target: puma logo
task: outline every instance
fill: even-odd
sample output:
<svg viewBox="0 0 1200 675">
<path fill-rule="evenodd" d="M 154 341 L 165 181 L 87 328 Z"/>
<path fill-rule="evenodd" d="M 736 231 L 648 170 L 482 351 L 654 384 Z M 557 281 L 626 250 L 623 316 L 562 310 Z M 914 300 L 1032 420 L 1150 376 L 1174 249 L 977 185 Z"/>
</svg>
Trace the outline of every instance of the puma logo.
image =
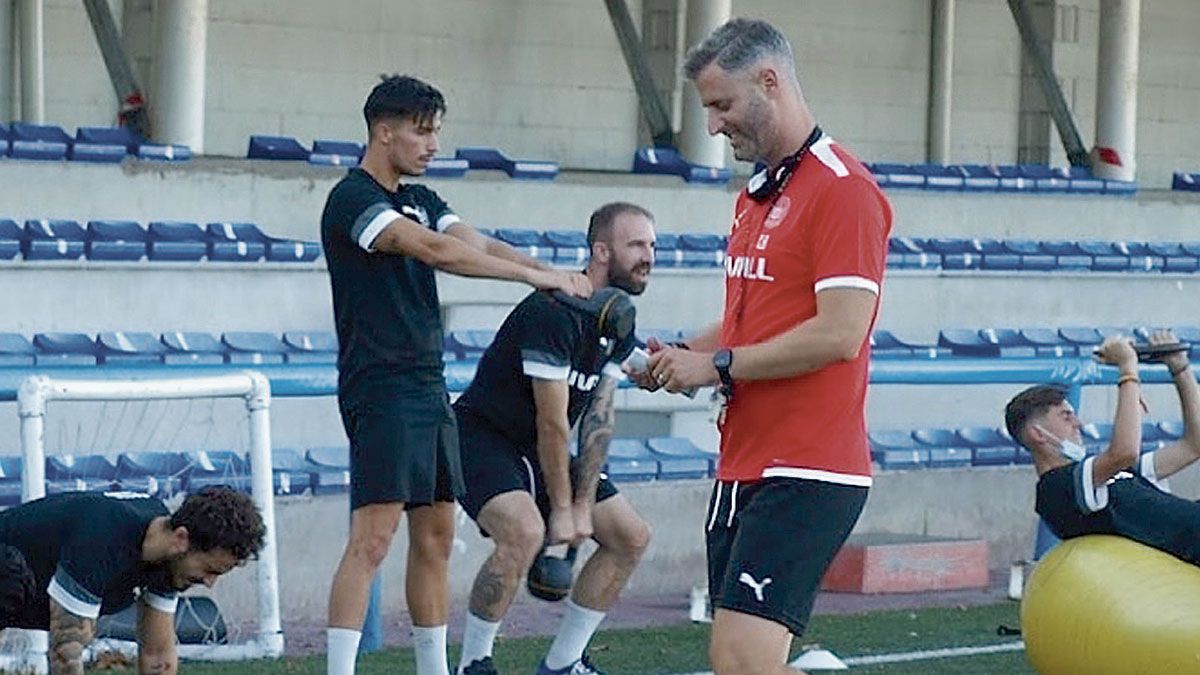
<svg viewBox="0 0 1200 675">
<path fill-rule="evenodd" d="M 766 586 L 772 583 L 772 578 L 766 577 L 760 582 L 756 581 L 748 572 L 742 572 L 738 580 L 742 583 L 753 589 L 758 602 L 764 602 L 764 596 L 763 592 Z"/>
</svg>

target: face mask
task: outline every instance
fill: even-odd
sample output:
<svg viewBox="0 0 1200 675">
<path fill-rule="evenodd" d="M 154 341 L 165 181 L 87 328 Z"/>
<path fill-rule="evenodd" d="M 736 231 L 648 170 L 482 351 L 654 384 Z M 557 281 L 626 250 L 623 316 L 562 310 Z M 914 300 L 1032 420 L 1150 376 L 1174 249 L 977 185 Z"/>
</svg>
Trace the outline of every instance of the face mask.
<svg viewBox="0 0 1200 675">
<path fill-rule="evenodd" d="M 1050 436 L 1054 440 L 1059 443 L 1059 452 L 1068 459 L 1074 462 L 1082 460 L 1086 455 L 1086 448 L 1082 445 L 1070 440 L 1060 439 L 1039 425 L 1038 429 Z"/>
</svg>

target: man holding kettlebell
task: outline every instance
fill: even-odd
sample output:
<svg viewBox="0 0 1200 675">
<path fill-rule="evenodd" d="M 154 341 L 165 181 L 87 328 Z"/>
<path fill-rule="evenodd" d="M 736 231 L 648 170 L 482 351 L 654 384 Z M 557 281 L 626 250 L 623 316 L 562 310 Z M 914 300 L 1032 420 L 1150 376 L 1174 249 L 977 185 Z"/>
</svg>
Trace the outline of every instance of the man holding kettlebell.
<svg viewBox="0 0 1200 675">
<path fill-rule="evenodd" d="M 540 291 L 530 294 L 510 313 L 480 361 L 474 381 L 455 404 L 466 492 L 459 502 L 496 547 L 477 574 L 472 588 L 459 670 L 464 675 L 496 674 L 491 658 L 495 636 L 524 575 L 547 544 L 578 545 L 591 537 L 598 544 L 573 586 L 562 625 L 538 671 L 539 675 L 598 674 L 583 651 L 626 583 L 650 540 L 649 526 L 601 472 L 613 430 L 613 397 L 623 362 L 634 349 L 633 325 L 634 309 L 626 294 L 638 295 L 646 288 L 653 263 L 655 235 L 652 214 L 637 205 L 616 201 L 594 211 L 587 231 L 591 256 L 585 274 L 597 290 L 589 301 Z M 546 598 L 561 592 L 564 579 L 569 584 L 570 562 L 542 558 L 530 587 Z M 579 422 L 579 450 L 577 458 L 570 457 L 569 434 L 574 423 Z"/>
</svg>

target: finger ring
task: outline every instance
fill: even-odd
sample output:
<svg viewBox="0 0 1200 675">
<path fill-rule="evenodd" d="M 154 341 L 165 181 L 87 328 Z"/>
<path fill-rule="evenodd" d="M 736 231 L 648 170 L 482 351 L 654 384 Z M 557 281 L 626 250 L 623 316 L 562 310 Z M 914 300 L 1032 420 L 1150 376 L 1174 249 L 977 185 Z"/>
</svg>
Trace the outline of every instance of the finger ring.
<svg viewBox="0 0 1200 675">
<path fill-rule="evenodd" d="M 659 374 L 656 379 L 657 379 L 658 384 L 662 385 L 666 383 L 667 377 L 663 374 Z"/>
</svg>

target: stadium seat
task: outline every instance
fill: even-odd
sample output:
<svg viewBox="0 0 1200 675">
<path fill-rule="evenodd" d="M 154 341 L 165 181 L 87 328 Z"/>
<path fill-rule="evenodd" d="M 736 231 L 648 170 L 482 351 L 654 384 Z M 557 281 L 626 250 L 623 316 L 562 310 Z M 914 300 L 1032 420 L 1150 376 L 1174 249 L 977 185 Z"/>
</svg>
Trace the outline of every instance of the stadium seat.
<svg viewBox="0 0 1200 675">
<path fill-rule="evenodd" d="M 608 451 L 607 476 L 614 482 L 651 481 L 659 476 L 659 462 L 642 439 L 628 438 L 613 438 L 610 442 Z"/>
<path fill-rule="evenodd" d="M 979 331 L 980 335 L 985 341 L 998 347 L 1000 356 L 1009 358 L 1016 357 L 1037 357 L 1036 346 L 1028 342 L 1018 329 L 1008 328 L 986 328 Z"/>
<path fill-rule="evenodd" d="M 116 466 L 105 456 L 98 455 L 49 454 L 46 458 L 47 493 L 59 492 L 120 489 Z"/>
<path fill-rule="evenodd" d="M 547 262 L 553 262 L 555 253 L 553 246 L 549 244 L 541 232 L 530 229 L 498 228 L 495 232 L 495 237 L 533 258 Z"/>
<path fill-rule="evenodd" d="M 313 164 L 335 166 L 357 166 L 364 152 L 363 145 L 355 142 L 324 140 L 315 140 L 308 161 Z"/>
<path fill-rule="evenodd" d="M 262 259 L 266 252 L 266 236 L 252 223 L 236 222 L 208 223 L 205 232 L 208 244 L 208 257 L 210 261 L 250 262 Z"/>
<path fill-rule="evenodd" d="M 1058 333 L 1068 344 L 1073 345 L 1080 354 L 1090 354 L 1093 348 L 1098 345 L 1103 341 L 1103 337 L 1092 327 L 1072 327 L 1060 327 Z"/>
<path fill-rule="evenodd" d="M 309 462 L 295 449 L 277 448 L 272 450 L 272 467 L 274 490 L 275 495 L 291 495 L 300 494 L 312 488 L 317 466 Z"/>
<path fill-rule="evenodd" d="M 925 189 L 944 191 L 949 190 L 962 190 L 964 186 L 965 173 L 959 166 L 945 166 L 937 164 L 915 164 L 910 167 L 914 173 L 925 176 Z"/>
<path fill-rule="evenodd" d="M 868 441 L 873 451 L 894 450 L 914 450 L 921 447 L 912 436 L 911 431 L 901 430 L 868 430 Z"/>
<path fill-rule="evenodd" d="M 62 128 L 55 125 L 42 125 L 19 122 L 13 122 L 10 129 L 12 139 L 10 153 L 13 158 L 41 160 L 66 160 L 68 150 L 72 142 L 70 138 Z"/>
<path fill-rule="evenodd" d="M 120 163 L 128 156 L 125 147 L 121 145 L 101 145 L 85 143 L 74 143 L 69 147 L 67 156 L 68 160 L 98 163 Z"/>
<path fill-rule="evenodd" d="M 674 233 L 656 233 L 655 252 L 655 265 L 663 267 L 679 267 L 682 263 L 682 252 L 679 248 L 679 235 Z"/>
<path fill-rule="evenodd" d="M 1080 271 L 1090 270 L 1093 261 L 1091 255 L 1082 249 L 1076 241 L 1062 240 L 1043 240 L 1038 242 L 1042 252 L 1055 257 L 1057 269 L 1061 271 L 1075 270 Z"/>
<path fill-rule="evenodd" d="M 25 233 L 15 221 L 6 217 L 0 220 L 0 259 L 11 260 L 21 253 L 22 249 L 22 243 L 25 237 Z"/>
<path fill-rule="evenodd" d="M 227 361 L 232 364 L 260 364 L 283 363 L 288 349 L 279 337 L 273 333 L 259 332 L 236 331 L 224 333 L 221 337 L 221 342 L 227 349 Z"/>
<path fill-rule="evenodd" d="M 469 169 L 469 163 L 465 160 L 447 157 L 434 157 L 425 168 L 424 176 L 432 178 L 459 178 L 465 176 Z"/>
<path fill-rule="evenodd" d="M 1018 454 L 1024 452 L 1015 446 L 1009 445 L 977 447 L 971 449 L 971 462 L 973 466 L 1004 466 L 1016 463 Z"/>
<path fill-rule="evenodd" d="M 872 358 L 908 358 L 913 355 L 913 351 L 890 332 L 890 331 L 878 329 L 873 331 L 869 338 Z"/>
<path fill-rule="evenodd" d="M 690 163 L 681 156 L 677 149 L 667 146 L 660 147 L 645 147 L 635 150 L 632 168 L 633 174 L 653 174 L 681 176 L 687 182 L 722 185 L 728 182 L 732 177 L 732 171 L 725 168 L 704 166 Z"/>
<path fill-rule="evenodd" d="M 322 248 L 320 243 L 311 241 L 305 241 L 271 237 L 267 237 L 266 248 L 266 260 L 274 262 L 313 262 L 321 256 Z"/>
<path fill-rule="evenodd" d="M 924 188 L 926 183 L 925 176 L 917 172 L 910 165 L 895 163 L 881 163 L 868 164 L 877 182 L 881 187 Z"/>
<path fill-rule="evenodd" d="M 548 161 L 518 160 L 509 159 L 498 149 L 487 147 L 463 147 L 456 150 L 455 159 L 467 161 L 470 169 L 487 169 L 505 171 L 511 178 L 528 179 L 552 180 L 557 176 L 559 169 L 557 163 Z"/>
<path fill-rule="evenodd" d="M 166 348 L 156 335 L 146 332 L 101 332 L 96 339 L 96 347 L 101 363 L 125 365 L 138 364 L 162 364 Z"/>
<path fill-rule="evenodd" d="M 11 149 L 11 133 L 7 124 L 0 123 L 0 156 L 8 156 Z"/>
<path fill-rule="evenodd" d="M 1045 357 L 1053 357 L 1074 356 L 1078 354 L 1076 346 L 1069 344 L 1055 329 L 1035 327 L 1020 329 L 1021 336 L 1028 344 L 1033 346 L 1036 356 Z"/>
<path fill-rule="evenodd" d="M 140 146 L 146 141 L 128 127 L 78 127 L 76 133 L 74 142 L 94 145 L 123 146 L 127 154 L 136 154 Z"/>
<path fill-rule="evenodd" d="M 965 164 L 960 166 L 964 174 L 963 189 L 967 191 L 984 192 L 994 192 L 1000 189 L 1000 174 L 996 166 L 977 164 Z"/>
<path fill-rule="evenodd" d="M 999 165 L 994 167 L 999 179 L 999 190 L 1002 192 L 1033 192 L 1037 189 L 1034 180 L 1026 177 L 1018 166 L 1010 165 Z"/>
<path fill-rule="evenodd" d="M 891 237 L 888 242 L 888 266 L 909 269 L 922 269 L 939 267 L 941 263 L 940 255 L 930 253 L 925 250 L 920 240 L 909 237 Z"/>
<path fill-rule="evenodd" d="M 1096 271 L 1127 271 L 1130 267 L 1130 260 L 1127 254 L 1123 253 L 1115 247 L 1113 242 L 1103 241 L 1082 240 L 1077 243 L 1083 253 L 1092 257 L 1091 270 Z"/>
<path fill-rule="evenodd" d="M 872 454 L 875 462 L 879 464 L 880 468 L 886 470 L 913 470 L 927 468 L 930 458 L 930 450 L 924 449 L 903 450 L 899 449 L 887 449 Z"/>
<path fill-rule="evenodd" d="M 183 145 L 164 145 L 147 143 L 143 143 L 138 148 L 137 155 L 139 159 L 149 161 L 159 161 L 174 162 L 187 161 L 192 158 L 192 152 L 189 146 Z"/>
<path fill-rule="evenodd" d="M 952 329 L 939 330 L 938 345 L 944 347 L 949 348 L 954 356 L 985 357 L 995 357 L 1000 355 L 1000 349 L 998 344 L 990 342 L 983 337 L 978 330 L 966 329 Z"/>
<path fill-rule="evenodd" d="M 1070 192 L 1078 194 L 1099 194 L 1104 193 L 1105 181 L 1094 177 L 1090 168 L 1086 167 L 1072 166 L 1066 169 L 1067 177 L 1069 182 L 1068 189 Z"/>
<path fill-rule="evenodd" d="M 86 232 L 85 253 L 89 260 L 132 261 L 140 260 L 147 255 L 147 232 L 137 222 L 128 220 L 94 220 L 87 223 Z"/>
<path fill-rule="evenodd" d="M 286 160 L 294 160 L 307 161 L 310 155 L 310 151 L 302 146 L 296 138 L 284 136 L 252 135 L 249 140 L 247 159 Z"/>
<path fill-rule="evenodd" d="M 658 437 L 649 439 L 645 442 L 651 454 L 659 463 L 659 479 L 693 479 L 704 478 L 714 475 L 716 454 L 704 452 L 687 438 L 673 437 Z"/>
<path fill-rule="evenodd" d="M 160 338 L 161 343 L 167 348 L 163 356 L 164 363 L 171 365 L 215 365 L 224 363 L 226 350 L 222 343 L 209 333 L 203 332 L 182 332 L 177 331 L 163 333 Z"/>
<path fill-rule="evenodd" d="M 1035 190 L 1039 192 L 1066 192 L 1070 185 L 1066 170 L 1060 167 L 1053 167 L 1037 164 L 1023 164 L 1018 166 L 1022 176 L 1033 181 Z"/>
<path fill-rule="evenodd" d="M 12 506 L 21 503 L 22 491 L 23 457 L 19 456 L 9 455 L 0 457 L 0 507 Z"/>
<path fill-rule="evenodd" d="M 227 450 L 217 451 L 197 451 L 186 454 L 191 467 L 187 483 L 188 493 L 195 493 L 206 487 L 224 485 L 246 493 L 251 492 L 251 482 L 250 467 L 247 461 L 236 452 Z"/>
<path fill-rule="evenodd" d="M 35 360 L 36 350 L 30 341 L 23 335 L 16 333 L 0 333 L 0 366 L 6 367 L 19 366 L 29 366 L 34 364 Z"/>
<path fill-rule="evenodd" d="M 726 244 L 723 236 L 714 234 L 698 234 L 691 233 L 679 235 L 679 247 L 682 252 L 681 260 L 683 267 L 719 267 L 724 264 Z"/>
<path fill-rule="evenodd" d="M 1160 440 L 1171 441 L 1176 440 L 1180 438 L 1184 435 L 1185 429 L 1183 422 L 1179 421 L 1162 421 L 1157 424 L 1161 435 Z"/>
<path fill-rule="evenodd" d="M 496 331 L 488 329 L 476 329 L 472 330 L 459 330 L 449 333 L 446 340 L 447 346 L 455 352 L 460 359 L 474 360 L 479 358 L 495 338 Z"/>
<path fill-rule="evenodd" d="M 972 466 L 973 454 L 971 449 L 960 447 L 937 447 L 928 449 L 929 457 L 928 464 L 929 468 L 966 468 Z"/>
<path fill-rule="evenodd" d="M 117 461 L 117 476 L 124 489 L 145 492 L 165 499 L 183 490 L 192 469 L 191 463 L 183 453 L 173 452 L 130 452 L 120 454 Z M 130 486 L 145 485 L 145 490 L 140 490 Z"/>
<path fill-rule="evenodd" d="M 283 334 L 283 341 L 290 350 L 285 355 L 287 362 L 292 363 L 313 363 L 336 364 L 338 354 L 338 344 L 336 334 L 326 331 L 288 331 Z"/>
<path fill-rule="evenodd" d="M 315 466 L 315 471 L 312 477 L 312 486 L 314 494 L 323 494 L 333 492 L 344 492 L 349 490 L 350 480 L 349 450 L 345 447 L 321 447 L 309 449 L 306 454 L 306 460 Z"/>
<path fill-rule="evenodd" d="M 581 266 L 587 263 L 589 256 L 586 233 L 579 230 L 551 230 L 543 233 L 544 240 L 553 247 L 553 263 L 560 265 Z"/>
<path fill-rule="evenodd" d="M 922 447 L 955 447 L 963 445 L 963 441 L 954 429 L 938 428 L 920 428 L 912 431 L 912 438 Z"/>
<path fill-rule="evenodd" d="M 156 261 L 200 261 L 208 252 L 208 243 L 204 232 L 195 222 L 169 221 L 152 221 L 148 227 L 148 259 Z"/>
<path fill-rule="evenodd" d="M 1200 172 L 1193 173 L 1181 172 L 1174 172 L 1172 179 L 1172 190 L 1189 191 L 1200 192 Z"/>
<path fill-rule="evenodd" d="M 26 260 L 77 260 L 85 254 L 85 232 L 78 222 L 70 220 L 52 219 L 32 219 L 25 221 L 23 247 L 22 252 Z"/>
<path fill-rule="evenodd" d="M 33 338 L 33 344 L 38 350 L 35 356 L 35 365 L 61 365 L 66 366 L 89 365 L 97 365 L 97 346 L 91 337 L 85 334 L 78 333 L 52 332 L 35 334 Z"/>
<path fill-rule="evenodd" d="M 464 360 L 445 364 L 444 375 L 448 391 L 455 392 L 464 392 L 473 380 L 478 365 L 478 361 L 472 360 Z"/>
</svg>

